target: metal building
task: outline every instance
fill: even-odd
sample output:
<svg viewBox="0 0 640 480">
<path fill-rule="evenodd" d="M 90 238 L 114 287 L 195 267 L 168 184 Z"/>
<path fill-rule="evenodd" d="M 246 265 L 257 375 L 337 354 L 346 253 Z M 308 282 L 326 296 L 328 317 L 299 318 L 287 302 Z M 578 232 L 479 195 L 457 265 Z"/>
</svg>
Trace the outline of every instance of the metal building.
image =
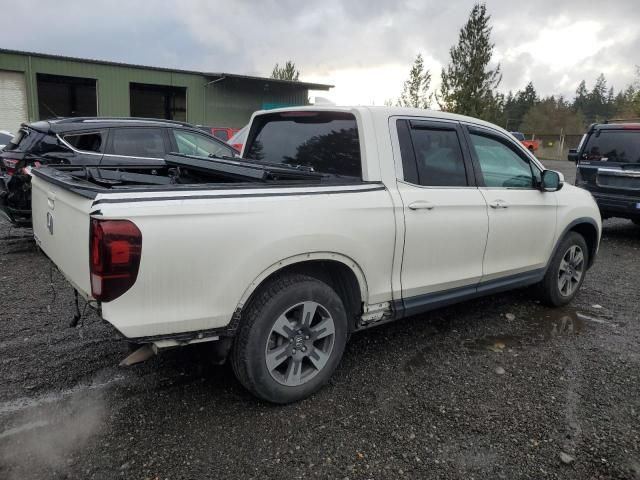
<svg viewBox="0 0 640 480">
<path fill-rule="evenodd" d="M 308 103 L 309 90 L 330 90 L 331 85 L 289 81 L 235 74 L 180 70 L 0 49 L 0 130 L 16 131 L 21 122 L 64 116 L 134 116 L 173 119 L 209 126 L 241 127 L 246 124 L 251 114 L 256 110 L 287 106 L 304 105 Z"/>
</svg>

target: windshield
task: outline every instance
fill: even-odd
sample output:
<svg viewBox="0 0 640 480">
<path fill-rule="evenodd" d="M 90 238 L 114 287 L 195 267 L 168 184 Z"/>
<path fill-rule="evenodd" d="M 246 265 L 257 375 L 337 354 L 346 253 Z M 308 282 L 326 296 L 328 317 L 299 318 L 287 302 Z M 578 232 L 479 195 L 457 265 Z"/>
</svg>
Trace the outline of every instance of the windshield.
<svg viewBox="0 0 640 480">
<path fill-rule="evenodd" d="M 303 112 L 287 112 L 262 115 L 255 118 L 245 150 L 245 158 L 261 162 L 283 164 L 293 166 L 299 165 L 312 168 L 316 172 L 334 175 L 362 178 L 359 137 L 356 120 L 352 114 L 339 112 Z"/>
<path fill-rule="evenodd" d="M 636 163 L 640 162 L 640 130 L 599 130 L 590 135 L 587 142 L 581 157 L 582 160 L 624 163 Z"/>
</svg>

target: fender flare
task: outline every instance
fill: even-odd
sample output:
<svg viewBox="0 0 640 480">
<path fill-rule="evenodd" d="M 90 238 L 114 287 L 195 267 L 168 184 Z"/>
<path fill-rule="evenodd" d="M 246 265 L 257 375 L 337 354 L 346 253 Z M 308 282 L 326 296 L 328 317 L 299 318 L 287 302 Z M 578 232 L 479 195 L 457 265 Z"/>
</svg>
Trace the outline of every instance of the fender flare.
<svg viewBox="0 0 640 480">
<path fill-rule="evenodd" d="M 250 284 L 245 290 L 238 303 L 234 312 L 234 317 L 238 317 L 237 316 L 251 296 L 267 277 L 288 266 L 308 261 L 321 260 L 336 261 L 348 267 L 355 275 L 359 285 L 362 302 L 366 304 L 368 299 L 368 288 L 365 275 L 362 269 L 355 260 L 345 255 L 334 252 L 309 252 L 288 257 L 273 264 L 261 272 Z"/>
<path fill-rule="evenodd" d="M 571 230 L 578 225 L 583 224 L 588 224 L 595 228 L 597 235 L 597 242 L 593 252 L 589 252 L 589 259 L 588 270 L 592 266 L 595 260 L 599 247 L 600 240 L 602 232 L 597 223 L 593 218 L 587 217 L 581 217 L 575 219 L 567 225 L 557 239 L 548 261 L 544 269 L 545 273 L 549 268 L 551 261 L 554 257 L 562 241 Z"/>
</svg>

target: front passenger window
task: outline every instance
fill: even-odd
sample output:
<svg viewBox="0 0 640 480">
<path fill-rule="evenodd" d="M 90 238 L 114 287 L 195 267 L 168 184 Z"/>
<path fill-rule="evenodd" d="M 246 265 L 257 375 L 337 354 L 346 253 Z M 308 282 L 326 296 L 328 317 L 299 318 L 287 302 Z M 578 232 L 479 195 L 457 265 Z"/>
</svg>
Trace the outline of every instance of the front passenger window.
<svg viewBox="0 0 640 480">
<path fill-rule="evenodd" d="M 475 151 L 480 167 L 481 172 L 484 179 L 485 186 L 489 187 L 512 188 L 534 188 L 534 179 L 530 163 L 505 143 L 491 136 L 474 133 L 470 133 L 471 142 Z"/>
</svg>

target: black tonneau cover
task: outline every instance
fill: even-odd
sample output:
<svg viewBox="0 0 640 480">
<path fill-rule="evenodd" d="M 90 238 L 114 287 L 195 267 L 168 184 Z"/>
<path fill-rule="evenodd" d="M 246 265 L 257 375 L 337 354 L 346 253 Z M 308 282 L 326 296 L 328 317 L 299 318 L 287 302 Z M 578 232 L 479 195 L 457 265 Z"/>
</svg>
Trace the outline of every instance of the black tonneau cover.
<svg viewBox="0 0 640 480">
<path fill-rule="evenodd" d="M 210 159 L 171 154 L 167 158 L 167 164 L 162 173 L 154 172 L 157 168 L 145 167 L 150 173 L 140 173 L 143 168 L 139 166 L 133 167 L 111 165 L 96 167 L 84 167 L 65 165 L 51 165 L 33 169 L 31 174 L 87 198 L 95 198 L 98 194 L 110 191 L 130 192 L 173 191 L 192 191 L 218 189 L 271 188 L 276 184 L 280 186 L 316 186 L 320 183 L 330 185 L 362 184 L 367 182 L 352 178 L 339 178 L 317 173 L 305 168 L 289 167 L 239 160 L 214 158 Z M 178 182 L 175 177 L 184 169 L 189 181 Z M 177 171 L 172 174 L 165 173 L 172 170 Z"/>
<path fill-rule="evenodd" d="M 285 166 L 281 164 L 273 164 L 262 162 L 257 162 L 245 159 L 239 160 L 228 158 L 213 157 L 207 158 L 172 153 L 166 156 L 165 162 L 167 166 L 186 168 L 198 172 L 207 174 L 214 173 L 225 177 L 259 181 L 273 180 L 282 178 L 291 179 L 315 179 L 319 180 L 326 176 L 315 172 L 307 167 Z"/>
</svg>

